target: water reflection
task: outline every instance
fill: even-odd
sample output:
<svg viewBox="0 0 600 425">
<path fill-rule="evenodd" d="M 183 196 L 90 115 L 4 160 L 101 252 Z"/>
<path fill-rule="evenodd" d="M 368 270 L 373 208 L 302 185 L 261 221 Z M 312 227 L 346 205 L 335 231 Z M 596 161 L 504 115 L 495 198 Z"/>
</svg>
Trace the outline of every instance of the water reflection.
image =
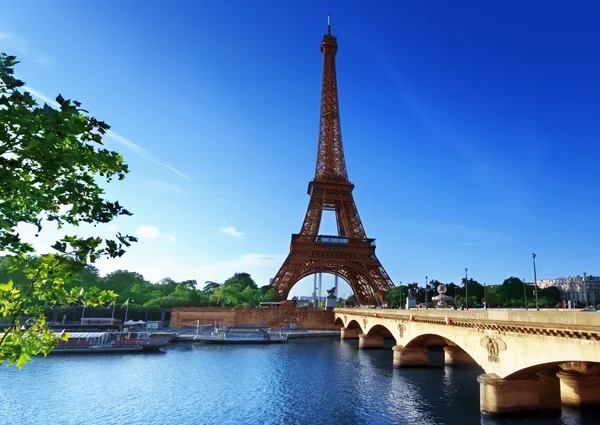
<svg viewBox="0 0 600 425">
<path fill-rule="evenodd" d="M 430 360 L 438 366 L 427 369 L 393 369 L 392 364 L 392 341 L 380 350 L 358 350 L 358 342 L 330 339 L 294 341 L 284 345 L 250 346 L 175 345 L 164 355 L 129 355 L 61 356 L 35 359 L 21 371 L 14 368 L 0 368 L 0 423 L 10 425 L 57 423 L 64 424 L 286 424 L 303 425 L 324 424 L 372 425 L 453 424 L 516 425 L 572 425 L 599 423 L 600 411 L 564 409 L 561 414 L 550 417 L 537 417 L 500 419 L 482 417 L 479 413 L 479 386 L 475 378 L 482 372 L 477 366 L 447 367 L 443 365 L 443 350 L 432 350 Z"/>
</svg>

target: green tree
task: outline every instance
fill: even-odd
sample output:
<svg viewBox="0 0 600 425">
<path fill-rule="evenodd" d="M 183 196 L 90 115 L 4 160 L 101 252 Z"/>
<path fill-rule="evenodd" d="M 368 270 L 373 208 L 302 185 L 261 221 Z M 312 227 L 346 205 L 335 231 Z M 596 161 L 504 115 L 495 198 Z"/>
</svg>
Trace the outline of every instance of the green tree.
<svg viewBox="0 0 600 425">
<path fill-rule="evenodd" d="M 545 300 L 544 307 L 555 307 L 556 305 L 561 303 L 561 291 L 556 287 L 553 286 L 542 289 L 540 289 L 538 295 Z"/>
<path fill-rule="evenodd" d="M 388 293 L 387 298 L 388 308 L 403 308 L 408 292 L 408 286 L 404 285 L 394 286 Z"/>
<path fill-rule="evenodd" d="M 501 307 L 507 305 L 508 298 L 501 285 L 497 285 L 493 286 L 487 286 L 487 302 L 489 307 Z"/>
<path fill-rule="evenodd" d="M 88 265 L 101 256 L 120 257 L 136 238 L 118 233 L 114 239 L 66 235 L 52 245 L 55 252 L 32 258 L 34 246 L 26 241 L 17 229 L 28 225 L 34 228 L 37 236 L 49 224 L 60 229 L 67 225 L 108 223 L 118 215 L 132 215 L 117 202 L 111 202 L 103 197 L 104 191 L 98 184 L 99 179 L 123 179 L 129 170 L 119 154 L 102 148 L 102 138 L 110 126 L 87 115 L 79 102 L 67 100 L 60 95 L 56 98 L 60 109 L 39 105 L 28 92 L 22 89 L 25 83 L 14 77 L 15 57 L 1 53 L 0 61 L 0 252 L 5 252 L 9 272 L 21 272 L 26 279 L 21 286 L 11 280 L 0 282 L 0 319 L 8 319 L 10 324 L 0 339 L 0 363 L 16 364 L 20 368 L 35 354 L 50 352 L 60 338 L 47 327 L 41 304 L 52 306 L 81 303 L 92 306 L 110 301 L 114 296 L 113 292 L 96 289 L 70 288 L 66 285 Z M 26 323 L 20 323 L 23 316 L 30 316 Z"/>
<path fill-rule="evenodd" d="M 221 287 L 215 289 L 213 293 L 210 297 L 211 301 L 212 301 L 219 305 L 230 306 L 253 306 L 258 305 L 259 301 L 257 285 L 248 273 L 236 273 L 234 276 L 226 280 Z"/>
<path fill-rule="evenodd" d="M 462 280 L 462 288 L 458 290 L 461 297 L 465 297 L 465 288 L 468 293 L 469 306 L 471 306 L 483 303 L 484 293 L 484 288 L 482 284 L 475 280 L 471 278 L 468 281 L 468 288 L 466 288 L 465 283 L 465 277 Z"/>
<path fill-rule="evenodd" d="M 204 286 L 203 291 L 209 294 L 211 294 L 215 291 L 214 290 L 221 287 L 221 284 L 217 283 L 218 282 L 206 281 Z"/>
<path fill-rule="evenodd" d="M 516 277 L 511 276 L 502 282 L 501 289 L 506 296 L 507 300 L 513 300 L 513 304 L 518 305 L 524 305 L 524 290 L 528 290 L 527 291 L 528 302 L 532 299 L 529 295 L 533 296 L 533 292 L 530 293 L 528 286 L 524 284 L 522 280 Z"/>
</svg>

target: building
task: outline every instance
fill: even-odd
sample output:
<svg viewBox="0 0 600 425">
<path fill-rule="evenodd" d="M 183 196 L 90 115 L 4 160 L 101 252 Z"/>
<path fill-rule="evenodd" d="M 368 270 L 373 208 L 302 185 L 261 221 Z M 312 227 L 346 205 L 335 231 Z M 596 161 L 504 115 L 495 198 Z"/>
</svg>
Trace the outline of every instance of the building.
<svg viewBox="0 0 600 425">
<path fill-rule="evenodd" d="M 574 277 L 563 277 L 552 279 L 541 279 L 536 282 L 540 289 L 541 289 L 553 286 L 557 287 L 561 292 L 561 295 L 564 300 L 569 300 L 574 302 L 585 303 L 586 301 L 586 292 L 589 303 L 594 304 L 600 303 L 600 276 L 576 276 Z"/>
</svg>

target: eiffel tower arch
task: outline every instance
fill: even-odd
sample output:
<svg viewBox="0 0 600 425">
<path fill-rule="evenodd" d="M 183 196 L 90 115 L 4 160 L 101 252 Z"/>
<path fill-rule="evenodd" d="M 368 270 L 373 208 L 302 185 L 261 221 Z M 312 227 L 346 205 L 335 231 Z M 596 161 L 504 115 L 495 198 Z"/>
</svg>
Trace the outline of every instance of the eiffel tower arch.
<svg viewBox="0 0 600 425">
<path fill-rule="evenodd" d="M 315 177 L 308 185 L 309 204 L 300 233 L 292 235 L 290 253 L 277 273 L 273 282 L 276 295 L 279 299 L 286 299 L 291 289 L 300 279 L 315 273 L 330 273 L 340 277 L 347 281 L 354 292 L 359 304 L 372 305 L 385 302 L 387 294 L 394 285 L 375 254 L 375 240 L 367 237 L 352 194 L 354 186 L 348 179 L 342 142 L 335 61 L 338 45 L 328 25 L 328 34 L 324 35 L 321 45 L 323 64 L 319 140 Z M 318 235 L 323 211 L 334 211 L 337 225 L 337 235 Z"/>
</svg>

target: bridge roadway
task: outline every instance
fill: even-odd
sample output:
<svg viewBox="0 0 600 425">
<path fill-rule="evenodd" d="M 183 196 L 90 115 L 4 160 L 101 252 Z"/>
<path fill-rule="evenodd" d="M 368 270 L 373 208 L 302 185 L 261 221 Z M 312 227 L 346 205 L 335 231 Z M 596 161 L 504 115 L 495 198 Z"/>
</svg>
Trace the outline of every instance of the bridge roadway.
<svg viewBox="0 0 600 425">
<path fill-rule="evenodd" d="M 384 338 L 394 337 L 396 344 L 393 348 L 393 367 L 426 367 L 428 362 L 427 349 L 432 346 L 444 346 L 446 364 L 478 364 L 486 372 L 477 378 L 480 385 L 480 409 L 485 414 L 500 414 L 529 411 L 550 411 L 560 409 L 561 404 L 571 406 L 600 405 L 600 312 L 585 312 L 562 310 L 449 310 L 417 309 L 403 310 L 383 309 L 339 308 L 334 310 L 334 321 L 341 327 L 341 339 L 359 339 L 359 348 L 382 348 Z"/>
</svg>

